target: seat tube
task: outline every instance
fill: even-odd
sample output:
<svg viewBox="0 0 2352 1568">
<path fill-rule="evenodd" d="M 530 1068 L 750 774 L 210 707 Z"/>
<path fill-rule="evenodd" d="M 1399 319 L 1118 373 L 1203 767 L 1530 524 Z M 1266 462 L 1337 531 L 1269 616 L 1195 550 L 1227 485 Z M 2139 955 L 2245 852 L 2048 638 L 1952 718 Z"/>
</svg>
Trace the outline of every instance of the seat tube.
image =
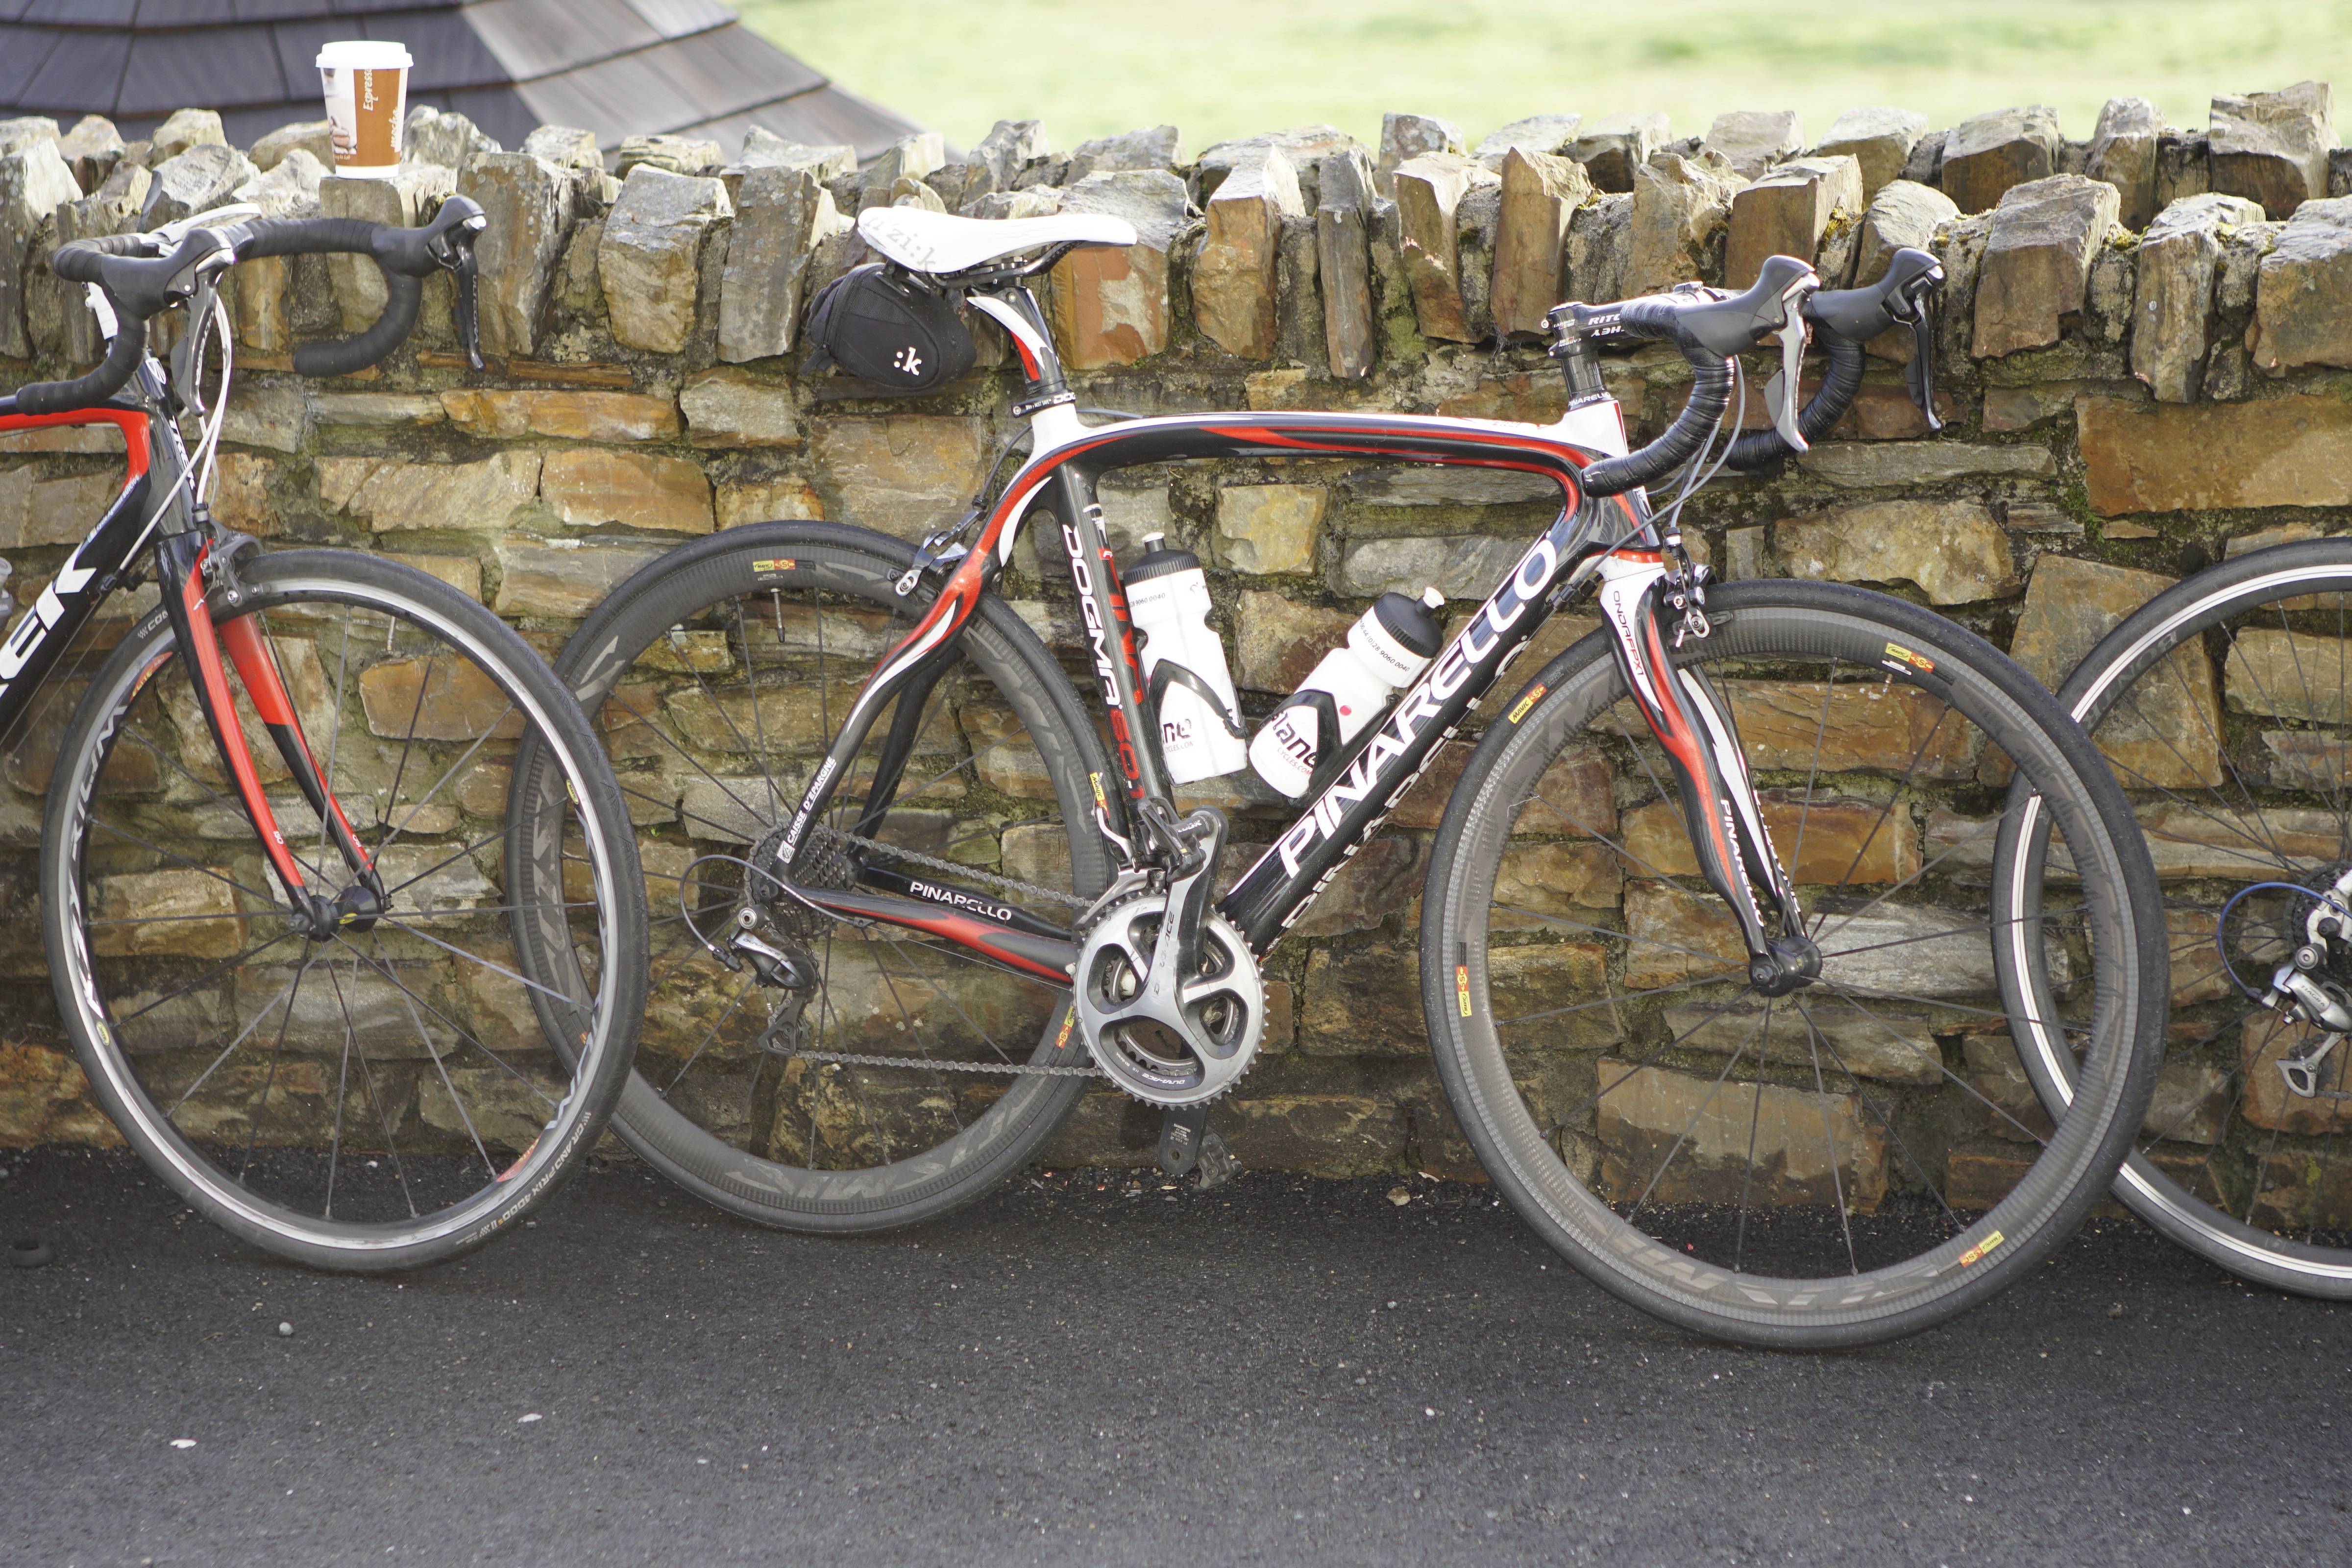
<svg viewBox="0 0 2352 1568">
<path fill-rule="evenodd" d="M 1731 714 L 1718 694 L 1698 671 L 1675 669 L 1660 629 L 1660 600 L 1668 584 L 1668 571 L 1658 551 L 1613 552 L 1601 565 L 1600 604 L 1610 632 L 1612 656 L 1645 721 L 1663 749 L 1676 784 L 1689 837 L 1701 875 L 1738 918 L 1752 964 L 1777 963 L 1756 889 L 1764 889 L 1788 936 L 1802 932 L 1793 886 L 1771 845 Z"/>
<path fill-rule="evenodd" d="M 1088 477 L 1065 463 L 1054 479 L 1062 543 L 1079 600 L 1088 654 L 1109 724 L 1117 763 L 1131 800 L 1171 799 L 1171 789 L 1160 754 L 1156 725 L 1145 721 L 1141 708 L 1141 682 L 1130 621 L 1113 552 L 1104 536 L 1103 517 Z"/>
</svg>

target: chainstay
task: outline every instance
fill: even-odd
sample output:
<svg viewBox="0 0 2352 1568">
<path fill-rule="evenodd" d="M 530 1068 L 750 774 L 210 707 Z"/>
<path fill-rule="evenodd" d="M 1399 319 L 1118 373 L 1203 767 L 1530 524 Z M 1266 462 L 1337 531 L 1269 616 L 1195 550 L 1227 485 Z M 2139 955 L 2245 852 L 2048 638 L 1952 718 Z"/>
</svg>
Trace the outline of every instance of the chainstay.
<svg viewBox="0 0 2352 1568">
<path fill-rule="evenodd" d="M 961 879 L 975 880 L 1013 891 L 1029 898 L 1082 909 L 1095 900 L 980 869 L 964 864 L 933 857 L 834 828 L 818 826 L 810 833 L 809 847 L 815 847 L 820 842 L 853 845 L 901 861 Z"/>
<path fill-rule="evenodd" d="M 933 1070 L 997 1075 L 1101 1078 L 1107 1075 L 1094 1068 L 934 1061 L 927 1058 L 826 1052 L 797 1051 L 785 1054 L 788 1059 L 851 1065 L 926 1068 Z"/>
</svg>

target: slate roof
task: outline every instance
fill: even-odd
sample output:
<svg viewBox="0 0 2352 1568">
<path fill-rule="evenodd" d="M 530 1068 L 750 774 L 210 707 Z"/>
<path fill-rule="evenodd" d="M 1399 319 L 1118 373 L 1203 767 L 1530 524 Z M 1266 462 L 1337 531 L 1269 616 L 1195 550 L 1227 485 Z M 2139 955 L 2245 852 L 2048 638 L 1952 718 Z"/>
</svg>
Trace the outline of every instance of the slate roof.
<svg viewBox="0 0 2352 1568">
<path fill-rule="evenodd" d="M 323 114 L 314 59 L 320 43 L 362 37 L 403 42 L 415 58 L 409 102 L 463 113 L 509 148 L 542 122 L 592 129 L 609 151 L 630 133 L 696 133 L 719 141 L 730 157 L 754 123 L 797 142 L 852 144 L 867 158 L 920 127 L 832 84 L 820 73 L 741 26 L 733 11 L 714 0 L 0 0 L 0 117 L 43 113 L 68 121 L 91 111 L 112 118 L 126 137 L 140 137 L 182 106 L 218 109 L 231 141 L 242 145 L 287 122 Z"/>
</svg>

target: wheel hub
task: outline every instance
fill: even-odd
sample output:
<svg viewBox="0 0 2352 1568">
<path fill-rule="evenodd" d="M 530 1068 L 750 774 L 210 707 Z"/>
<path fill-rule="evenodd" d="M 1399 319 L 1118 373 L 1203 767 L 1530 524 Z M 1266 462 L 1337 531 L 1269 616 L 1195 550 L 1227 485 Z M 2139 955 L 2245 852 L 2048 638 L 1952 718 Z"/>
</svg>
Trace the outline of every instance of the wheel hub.
<svg viewBox="0 0 2352 1568">
<path fill-rule="evenodd" d="M 1769 997 L 1784 996 L 1819 978 L 1822 958 L 1817 944 L 1802 934 L 1770 939 L 1769 955 L 1750 959 L 1749 983 L 1760 994 Z"/>
</svg>

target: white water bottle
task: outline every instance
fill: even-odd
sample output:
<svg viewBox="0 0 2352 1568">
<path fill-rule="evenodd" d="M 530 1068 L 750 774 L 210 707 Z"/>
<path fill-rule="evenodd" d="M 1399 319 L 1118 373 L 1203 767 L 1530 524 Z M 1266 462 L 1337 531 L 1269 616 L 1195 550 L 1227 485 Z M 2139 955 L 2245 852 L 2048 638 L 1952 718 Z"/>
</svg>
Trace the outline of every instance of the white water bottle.
<svg viewBox="0 0 2352 1568">
<path fill-rule="evenodd" d="M 1163 758 L 1172 783 L 1188 784 L 1237 771 L 1248 760 L 1237 700 L 1221 640 L 1207 623 L 1211 595 L 1198 558 L 1190 552 L 1163 548 L 1161 533 L 1146 534 L 1142 557 L 1123 574 L 1131 626 L 1146 638 L 1140 659 L 1150 708 L 1156 710 Z"/>
<path fill-rule="evenodd" d="M 1260 729 L 1248 748 L 1249 761 L 1261 778 L 1286 797 L 1296 800 L 1308 793 L 1320 763 L 1351 740 L 1383 712 L 1394 695 L 1424 669 L 1442 646 L 1443 629 L 1434 614 L 1444 606 L 1444 596 L 1432 586 L 1417 601 L 1397 593 L 1385 594 L 1350 627 L 1344 644 L 1327 654 L 1302 685 Z"/>
</svg>

